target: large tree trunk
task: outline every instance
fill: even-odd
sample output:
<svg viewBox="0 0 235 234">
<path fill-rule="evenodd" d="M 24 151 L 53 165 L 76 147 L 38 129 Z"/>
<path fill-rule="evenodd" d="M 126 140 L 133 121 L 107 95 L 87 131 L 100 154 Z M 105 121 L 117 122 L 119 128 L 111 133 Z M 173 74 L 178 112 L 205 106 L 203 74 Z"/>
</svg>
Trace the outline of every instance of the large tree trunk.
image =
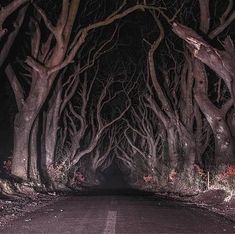
<svg viewBox="0 0 235 234">
<path fill-rule="evenodd" d="M 46 161 L 45 159 L 47 169 L 51 168 L 49 167 L 53 165 L 54 165 L 55 153 L 55 151 L 57 140 L 58 123 L 59 119 L 59 113 L 61 102 L 61 91 L 58 91 L 58 94 L 57 92 L 55 98 L 56 99 L 52 98 L 48 112 L 46 116 L 45 133 L 45 139 L 44 137 L 45 144 L 44 142 L 45 148 L 45 153 Z"/>
<path fill-rule="evenodd" d="M 12 174 L 25 180 L 27 180 L 28 176 L 27 177 L 28 169 L 28 165 L 29 151 L 29 138 L 32 124 L 25 119 L 25 117 L 22 121 L 22 117 L 17 115 L 15 120 L 14 133 L 14 146 L 12 164 Z M 17 119 L 21 117 L 21 121 Z"/>
<path fill-rule="evenodd" d="M 178 145 L 177 138 L 178 140 L 177 132 L 174 126 L 166 126 L 167 137 L 168 143 L 168 151 L 170 162 L 170 166 L 171 170 L 176 170 L 178 163 Z"/>
<path fill-rule="evenodd" d="M 38 24 L 34 26 L 36 27 L 35 37 L 32 37 L 32 57 L 27 57 L 26 62 L 32 69 L 32 83 L 30 92 L 23 106 L 19 111 L 16 117 L 15 123 L 13 161 L 12 164 L 12 174 L 23 179 L 28 179 L 29 140 L 33 124 L 47 97 L 59 70 L 66 66 L 69 62 L 61 66 L 65 56 L 69 41 L 73 25 L 79 4 L 79 1 L 73 0 L 69 6 L 67 1 L 63 1 L 63 8 L 61 14 L 62 18 L 60 16 L 55 30 L 51 28 L 48 18 L 45 22 L 49 29 L 56 39 L 56 43 L 55 48 L 51 49 L 51 41 L 49 40 L 43 45 L 41 45 L 41 33 L 37 33 L 40 31 Z M 51 56 L 45 62 L 45 54 L 49 53 L 50 49 L 52 51 Z M 42 50 L 43 61 L 40 62 L 39 53 L 40 48 Z M 66 15 L 66 10 L 68 14 L 68 17 L 63 19 L 63 23 L 61 24 L 60 20 Z M 83 42 L 84 37 L 77 45 L 78 49 Z M 43 10 L 38 9 L 36 5 L 34 6 L 41 12 Z M 76 54 L 72 54 L 72 59 Z M 77 53 L 77 50 L 73 51 Z"/>
<path fill-rule="evenodd" d="M 192 65 L 190 61 L 190 57 L 187 51 L 184 53 L 186 60 L 184 64 L 181 72 L 180 89 L 181 96 L 180 97 L 180 120 L 178 128 L 179 130 L 181 140 L 181 144 L 184 150 L 184 171 L 188 176 L 192 175 L 194 165 L 196 158 L 197 153 L 196 148 L 196 141 L 194 135 L 193 127 L 194 123 L 194 116 L 193 89 L 193 84 L 194 82 L 192 70 Z"/>
<path fill-rule="evenodd" d="M 227 120 L 230 130 L 231 128 L 231 133 L 233 137 L 235 143 L 235 110 L 234 108 L 229 112 Z"/>
<path fill-rule="evenodd" d="M 157 117 L 162 123 L 166 131 L 168 147 L 168 153 L 170 161 L 170 169 L 172 170 L 176 170 L 178 163 L 178 137 L 177 130 L 175 125 L 163 112 L 153 98 L 149 97 L 148 100 L 150 106 Z"/>
<path fill-rule="evenodd" d="M 153 174 L 156 175 L 157 159 L 157 151 L 156 146 L 154 140 L 155 139 L 149 139 L 150 142 L 148 147 L 149 149 L 149 157 L 148 162 L 149 168 L 151 168 Z"/>
<path fill-rule="evenodd" d="M 220 77 L 223 79 L 226 85 L 230 92 L 233 102 L 235 102 L 235 81 L 234 83 L 235 71 L 234 65 L 235 57 L 235 50 L 233 42 L 231 38 L 229 37 L 226 38 L 223 44 L 225 50 L 219 50 L 215 48 L 210 45 L 200 36 L 196 32 L 190 28 L 186 26 L 177 23 L 173 23 L 173 31 L 181 38 L 186 41 L 189 46 L 193 56 L 209 67 L 211 69 Z"/>
<path fill-rule="evenodd" d="M 25 180 L 28 178 L 28 173 L 29 151 L 29 144 L 32 127 L 37 116 L 43 104 L 47 97 L 50 88 L 50 84 L 48 83 L 46 78 L 39 77 L 30 93 L 30 94 L 21 110 L 17 113 L 14 124 L 14 146 L 12 164 L 12 174 Z"/>
<path fill-rule="evenodd" d="M 204 114 L 212 129 L 214 135 L 215 141 L 215 161 L 218 166 L 220 165 L 229 164 L 235 162 L 235 150 L 233 141 L 231 133 L 225 119 L 225 114 L 222 109 L 219 109 L 211 103 L 207 95 L 206 75 L 205 74 L 204 65 L 200 61 L 196 60 L 194 62 L 194 74 L 196 83 L 195 87 L 195 91 L 194 93 L 195 99 L 199 106 L 201 110 Z"/>
<path fill-rule="evenodd" d="M 38 168 L 38 131 L 38 125 L 39 119 L 37 118 L 34 123 L 32 129 L 30 137 L 30 146 L 29 148 L 30 152 L 29 169 L 29 179 L 36 184 L 40 184 L 40 176 Z"/>
<path fill-rule="evenodd" d="M 180 131 L 184 150 L 185 157 L 184 158 L 184 172 L 185 172 L 187 176 L 191 177 L 193 172 L 194 165 L 197 157 L 196 142 L 196 141 L 192 133 L 190 133 L 182 124 Z"/>
</svg>

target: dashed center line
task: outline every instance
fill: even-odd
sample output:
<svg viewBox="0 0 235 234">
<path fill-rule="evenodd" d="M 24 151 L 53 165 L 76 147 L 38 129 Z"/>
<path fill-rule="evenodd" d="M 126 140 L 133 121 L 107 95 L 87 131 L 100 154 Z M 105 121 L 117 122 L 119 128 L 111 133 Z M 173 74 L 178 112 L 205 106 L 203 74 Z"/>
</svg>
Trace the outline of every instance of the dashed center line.
<svg viewBox="0 0 235 234">
<path fill-rule="evenodd" d="M 116 221 L 117 217 L 117 211 L 108 211 L 107 219 L 106 220 L 106 224 L 103 234 L 115 234 Z"/>
</svg>

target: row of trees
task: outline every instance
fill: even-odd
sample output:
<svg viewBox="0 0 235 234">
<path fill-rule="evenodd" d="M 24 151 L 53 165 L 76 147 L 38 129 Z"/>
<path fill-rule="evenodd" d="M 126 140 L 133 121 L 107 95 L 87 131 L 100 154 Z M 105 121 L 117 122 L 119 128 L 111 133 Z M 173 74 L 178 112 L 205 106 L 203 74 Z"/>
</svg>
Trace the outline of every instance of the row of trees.
<svg viewBox="0 0 235 234">
<path fill-rule="evenodd" d="M 53 3 L 53 12 L 51 2 L 19 0 L 15 0 L 4 4 L 0 11 L 1 43 L 0 63 L 2 74 L 8 79 L 15 96 L 18 111 L 14 123 L 14 148 L 12 158 L 12 174 L 24 180 L 30 180 L 39 185 L 43 183 L 52 188 L 59 185 L 76 186 L 86 183 L 98 183 L 97 178 L 98 172 L 108 167 L 115 158 L 132 181 L 151 179 L 154 184 L 173 183 L 183 174 L 184 178 L 193 178 L 198 167 L 209 171 L 212 165 L 219 171 L 234 163 L 235 156 L 235 124 L 234 101 L 235 93 L 234 68 L 235 51 L 233 41 L 229 34 L 235 15 L 233 1 L 228 1 L 218 9 L 218 1 L 196 0 L 189 3 L 185 1 L 145 1 L 141 3 L 118 1 L 111 5 L 109 1 L 93 1 L 63 0 Z M 141 39 L 141 56 L 137 62 L 133 62 L 132 56 L 124 52 L 125 61 L 117 56 L 112 60 L 118 49 L 121 36 L 121 23 L 130 15 L 143 15 L 152 26 L 152 33 L 143 33 L 146 23 L 140 22 Z M 17 40 L 22 42 L 22 48 L 16 48 Z M 17 53 L 17 60 L 12 53 Z M 183 22 L 188 22 L 186 27 Z"/>
</svg>

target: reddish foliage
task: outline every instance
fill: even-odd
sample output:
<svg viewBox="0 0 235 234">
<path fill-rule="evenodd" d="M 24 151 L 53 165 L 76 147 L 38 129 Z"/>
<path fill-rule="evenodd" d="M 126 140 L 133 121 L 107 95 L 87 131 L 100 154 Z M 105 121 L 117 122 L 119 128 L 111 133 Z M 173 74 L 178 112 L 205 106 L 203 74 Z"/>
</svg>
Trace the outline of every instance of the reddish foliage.
<svg viewBox="0 0 235 234">
<path fill-rule="evenodd" d="M 85 177 L 83 175 L 80 171 L 78 171 L 75 173 L 74 180 L 74 181 L 76 185 L 80 185 L 81 183 L 85 181 Z"/>
<path fill-rule="evenodd" d="M 204 177 L 206 174 L 202 168 L 200 168 L 200 166 L 196 164 L 194 164 L 194 169 L 196 174 L 201 177 Z"/>
<path fill-rule="evenodd" d="M 177 174 L 176 170 L 174 169 L 172 169 L 169 174 L 169 178 L 168 176 L 170 182 L 174 182 L 176 178 Z"/>
<path fill-rule="evenodd" d="M 234 176 L 235 174 L 235 165 L 231 165 L 229 166 L 228 166 L 224 172 L 220 173 L 220 176 L 223 178 L 227 178 L 231 176 Z"/>
<path fill-rule="evenodd" d="M 144 179 L 145 183 L 151 183 L 153 181 L 153 177 L 150 175 L 146 175 L 148 176 L 143 176 L 143 181 Z"/>
</svg>

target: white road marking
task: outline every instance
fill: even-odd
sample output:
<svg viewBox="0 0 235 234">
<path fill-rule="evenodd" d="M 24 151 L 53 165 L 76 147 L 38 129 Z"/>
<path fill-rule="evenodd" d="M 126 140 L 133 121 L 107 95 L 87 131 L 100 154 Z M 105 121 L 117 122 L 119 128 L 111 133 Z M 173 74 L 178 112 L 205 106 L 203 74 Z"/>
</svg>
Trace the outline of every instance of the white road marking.
<svg viewBox="0 0 235 234">
<path fill-rule="evenodd" d="M 106 220 L 106 224 L 103 234 L 115 234 L 116 221 L 117 217 L 117 211 L 108 211 L 107 219 Z"/>
</svg>

